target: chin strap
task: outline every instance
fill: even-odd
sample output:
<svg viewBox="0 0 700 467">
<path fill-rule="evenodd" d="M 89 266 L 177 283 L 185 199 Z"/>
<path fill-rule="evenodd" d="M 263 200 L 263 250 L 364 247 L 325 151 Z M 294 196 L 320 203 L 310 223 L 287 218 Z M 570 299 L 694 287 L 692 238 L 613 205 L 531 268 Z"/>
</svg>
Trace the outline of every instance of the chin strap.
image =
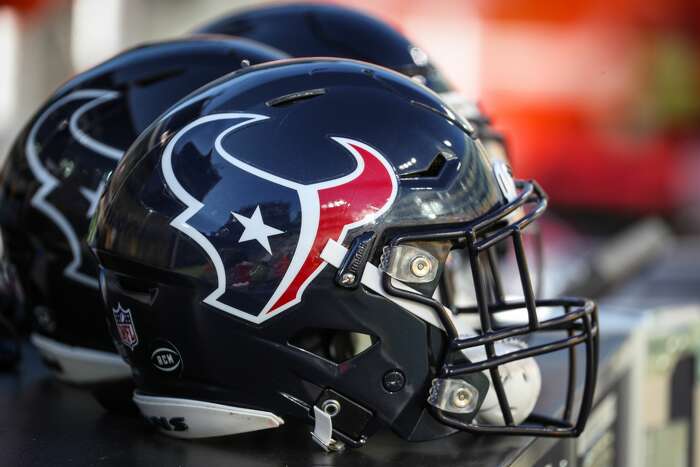
<svg viewBox="0 0 700 467">
<path fill-rule="evenodd" d="M 345 449 L 345 445 L 343 442 L 333 439 L 333 431 L 332 416 L 327 412 L 316 406 L 314 406 L 314 430 L 311 434 L 312 440 L 327 452 L 338 452 Z"/>
</svg>

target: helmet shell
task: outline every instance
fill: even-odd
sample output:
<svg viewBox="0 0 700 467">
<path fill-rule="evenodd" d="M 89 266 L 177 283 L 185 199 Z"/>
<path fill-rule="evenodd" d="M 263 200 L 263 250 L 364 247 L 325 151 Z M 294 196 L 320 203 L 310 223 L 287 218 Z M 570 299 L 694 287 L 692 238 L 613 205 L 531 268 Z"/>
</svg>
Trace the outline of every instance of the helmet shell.
<svg viewBox="0 0 700 467">
<path fill-rule="evenodd" d="M 394 228 L 470 222 L 506 204 L 485 152 L 456 115 L 433 92 L 398 73 L 366 63 L 336 59 L 301 59 L 249 67 L 202 89 L 165 113 L 142 135 L 115 170 L 97 212 L 93 245 L 103 267 L 102 286 L 114 334 L 120 323 L 112 316 L 128 311 L 138 337 L 138 346 L 122 346 L 134 370 L 137 386 L 143 394 L 200 400 L 271 412 L 307 420 L 309 407 L 329 388 L 365 408 L 373 417 L 360 432 L 367 433 L 384 424 L 409 439 L 433 438 L 453 431 L 428 416 L 425 402 L 435 361 L 445 345 L 444 333 L 388 299 L 362 287 L 352 290 L 338 288 L 334 280 L 335 270 L 320 259 L 320 249 L 330 239 L 347 246 L 361 233 L 371 230 L 379 237 L 370 260 L 377 265 L 383 240 Z M 364 335 L 372 343 L 361 352 L 342 357 L 316 352 L 310 340 L 354 333 Z M 177 371 L 164 371 L 152 362 L 153 353 L 165 345 L 179 354 Z M 382 383 L 383 375 L 396 370 L 406 377 L 401 391 L 389 392 Z M 297 294 L 285 302 L 289 289 Z M 359 179 L 365 185 L 349 185 Z"/>
</svg>

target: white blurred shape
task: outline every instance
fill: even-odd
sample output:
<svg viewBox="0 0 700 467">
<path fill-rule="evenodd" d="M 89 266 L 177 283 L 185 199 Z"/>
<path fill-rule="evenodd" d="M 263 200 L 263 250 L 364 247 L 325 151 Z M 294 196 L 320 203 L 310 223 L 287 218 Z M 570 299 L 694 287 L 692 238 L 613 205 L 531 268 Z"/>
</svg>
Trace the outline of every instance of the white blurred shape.
<svg viewBox="0 0 700 467">
<path fill-rule="evenodd" d="M 14 10 L 9 7 L 0 7 L 0 130 L 11 122 L 11 117 L 15 110 L 17 102 L 16 97 L 19 91 L 18 86 L 18 64 L 19 30 L 18 17 Z"/>
<path fill-rule="evenodd" d="M 124 0 L 74 0 L 72 12 L 71 48 L 71 57 L 74 68 L 78 71 L 82 71 L 100 62 L 109 58 L 121 50 L 122 28 L 122 22 L 124 7 Z"/>
<path fill-rule="evenodd" d="M 469 101 L 477 101 L 481 94 L 480 71 L 480 62 L 482 46 L 481 41 L 481 24 L 479 19 L 466 2 L 460 5 L 459 13 L 460 21 L 445 21 L 445 17 L 451 17 L 456 14 L 450 7 L 443 10 L 432 2 L 414 4 L 413 9 L 409 11 L 409 15 L 401 19 L 402 25 L 409 38 L 419 44 L 424 44 L 428 54 L 442 72 L 446 74 L 448 80 L 456 85 L 460 93 Z"/>
<path fill-rule="evenodd" d="M 532 412 L 538 399 L 541 389 L 541 375 L 539 366 L 533 357 L 529 357 L 500 365 L 498 370 L 510 407 L 514 422 L 520 425 Z M 490 425 L 504 425 L 504 418 L 492 383 L 477 416 L 480 422 Z M 496 342 L 495 346 L 496 354 L 501 355 L 519 350 L 526 347 L 525 343 L 507 342 Z M 482 346 L 463 350 L 464 355 L 473 362 L 486 360 L 486 353 Z M 483 372 L 491 382 L 490 371 Z"/>
</svg>

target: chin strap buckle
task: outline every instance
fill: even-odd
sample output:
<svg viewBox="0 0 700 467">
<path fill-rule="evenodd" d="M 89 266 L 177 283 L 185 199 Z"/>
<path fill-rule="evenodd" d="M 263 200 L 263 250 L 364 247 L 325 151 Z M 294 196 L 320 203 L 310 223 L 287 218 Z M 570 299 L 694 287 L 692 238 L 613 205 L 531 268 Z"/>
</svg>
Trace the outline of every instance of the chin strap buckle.
<svg viewBox="0 0 700 467">
<path fill-rule="evenodd" d="M 326 411 L 314 405 L 314 430 L 311 434 L 312 440 L 327 452 L 339 452 L 345 450 L 345 445 L 343 442 L 333 439 L 333 433 L 332 416 Z"/>
</svg>

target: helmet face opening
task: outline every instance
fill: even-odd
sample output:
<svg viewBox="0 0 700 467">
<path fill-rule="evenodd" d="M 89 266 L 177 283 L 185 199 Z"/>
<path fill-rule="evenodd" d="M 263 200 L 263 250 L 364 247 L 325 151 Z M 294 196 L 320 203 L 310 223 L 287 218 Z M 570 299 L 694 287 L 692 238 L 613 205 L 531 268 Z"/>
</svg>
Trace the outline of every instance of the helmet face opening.
<svg viewBox="0 0 700 467">
<path fill-rule="evenodd" d="M 452 427 L 470 432 L 546 436 L 576 436 L 582 431 L 592 406 L 596 377 L 598 337 L 597 311 L 594 303 L 588 300 L 572 298 L 552 299 L 536 299 L 532 285 L 521 232 L 546 209 L 546 196 L 535 182 L 517 182 L 518 195 L 504 207 L 470 224 L 413 233 L 405 231 L 391 239 L 388 244 L 389 254 L 413 254 L 413 264 L 421 264 L 420 256 L 429 254 L 404 249 L 403 245 L 433 239 L 453 242 L 454 247 L 464 249 L 469 261 L 476 301 L 474 306 L 449 309 L 437 299 L 397 285 L 395 270 L 384 270 L 383 285 L 388 294 L 429 305 L 435 312 L 447 336 L 448 342 L 431 389 L 429 401 L 433 415 L 442 422 Z M 518 395 L 507 390 L 504 384 L 503 366 L 529 359 L 539 356 L 559 351 L 568 352 L 569 370 L 564 409 L 561 417 L 515 414 L 509 399 Z M 496 255 L 497 244 L 505 241 L 512 241 L 522 288 L 523 300 L 509 300 L 504 293 Z M 478 411 L 484 397 L 484 373 L 488 373 L 488 379 L 497 400 L 501 425 L 479 422 Z M 578 411 L 574 407 L 577 390 L 577 346 L 585 348 L 583 390 Z M 528 347 L 513 345 L 513 339 L 544 333 L 565 334 L 564 338 L 549 338 Z M 461 315 L 475 315 L 478 329 L 470 335 L 464 335 L 456 317 Z M 499 316 L 519 310 L 520 319 L 501 320 Z M 424 274 L 415 268 L 413 273 Z"/>
</svg>

